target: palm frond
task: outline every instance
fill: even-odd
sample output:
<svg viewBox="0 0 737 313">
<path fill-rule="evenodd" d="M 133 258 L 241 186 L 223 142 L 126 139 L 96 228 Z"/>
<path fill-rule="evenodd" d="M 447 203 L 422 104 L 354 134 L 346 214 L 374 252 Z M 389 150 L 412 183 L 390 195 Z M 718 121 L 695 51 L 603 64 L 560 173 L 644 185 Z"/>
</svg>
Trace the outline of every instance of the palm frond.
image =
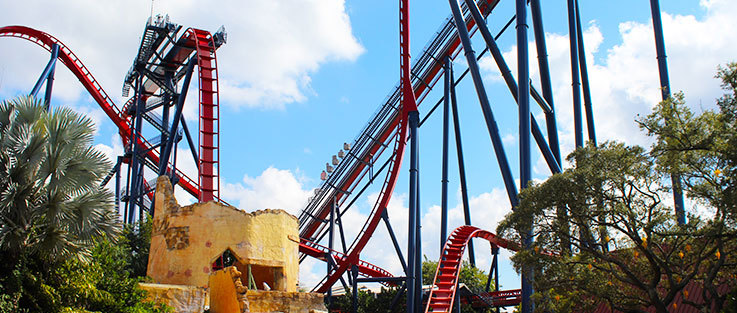
<svg viewBox="0 0 737 313">
<path fill-rule="evenodd" d="M 40 101 L 27 97 L 0 102 L 0 251 L 29 251 L 50 260 L 75 256 L 83 258 L 87 255 L 96 238 L 103 237 L 112 239 L 120 233 L 120 224 L 113 206 L 112 193 L 99 187 L 99 182 L 111 168 L 111 164 L 103 154 L 92 147 L 94 127 L 91 119 L 68 108 L 58 108 L 51 112 L 47 112 Z"/>
</svg>

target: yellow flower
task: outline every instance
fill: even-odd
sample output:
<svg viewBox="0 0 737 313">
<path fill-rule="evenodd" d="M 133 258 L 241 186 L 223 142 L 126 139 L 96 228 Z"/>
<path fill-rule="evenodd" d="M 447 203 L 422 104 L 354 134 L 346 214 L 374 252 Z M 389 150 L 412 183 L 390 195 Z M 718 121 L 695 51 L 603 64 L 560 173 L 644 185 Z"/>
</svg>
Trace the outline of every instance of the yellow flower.
<svg viewBox="0 0 737 313">
<path fill-rule="evenodd" d="M 685 291 L 684 289 L 683 294 L 684 299 L 688 297 L 689 293 L 686 289 Z"/>
<path fill-rule="evenodd" d="M 722 172 L 720 169 L 716 169 L 714 172 L 714 174 L 715 176 L 719 176 Z"/>
<path fill-rule="evenodd" d="M 555 295 L 555 299 L 556 301 L 560 301 L 560 297 L 561 299 L 560 295 Z"/>
<path fill-rule="evenodd" d="M 678 254 L 681 259 L 684 257 L 684 253 L 683 252 L 679 252 Z"/>
<path fill-rule="evenodd" d="M 605 236 L 604 239 L 605 242 L 608 242 L 610 240 L 609 236 Z"/>
<path fill-rule="evenodd" d="M 672 305 L 674 309 L 677 309 L 677 305 L 678 304 L 674 303 Z"/>
<path fill-rule="evenodd" d="M 587 266 L 589 270 L 592 270 L 593 266 L 590 264 L 587 265 Z"/>
<path fill-rule="evenodd" d="M 685 248 L 687 252 L 690 252 L 691 250 L 691 246 L 690 244 L 686 244 Z"/>
<path fill-rule="evenodd" d="M 717 258 L 718 259 L 719 259 L 721 255 L 719 251 L 717 250 L 715 254 Z"/>
<path fill-rule="evenodd" d="M 612 286 L 613 284 L 611 280 L 609 280 L 608 282 L 607 280 L 607 285 Z"/>
</svg>

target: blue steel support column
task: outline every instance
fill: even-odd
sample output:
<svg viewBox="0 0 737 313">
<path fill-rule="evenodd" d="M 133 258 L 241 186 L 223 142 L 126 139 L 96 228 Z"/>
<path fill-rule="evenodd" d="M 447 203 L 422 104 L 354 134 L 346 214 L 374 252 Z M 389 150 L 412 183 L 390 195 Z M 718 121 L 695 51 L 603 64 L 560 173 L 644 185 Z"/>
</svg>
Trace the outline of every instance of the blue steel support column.
<svg viewBox="0 0 737 313">
<path fill-rule="evenodd" d="M 43 71 L 34 85 L 29 95 L 35 98 L 40 90 L 44 82 L 46 82 L 45 107 L 48 111 L 50 101 L 55 69 L 55 66 L 58 55 L 59 47 L 57 44 L 53 44 L 51 51 L 51 57 L 49 61 Z"/>
<path fill-rule="evenodd" d="M 142 221 L 145 215 L 144 214 L 145 204 L 145 200 L 144 200 L 147 195 L 145 191 L 145 184 L 144 186 L 145 178 L 144 172 L 145 168 L 145 160 L 142 159 L 139 165 L 139 174 L 140 178 L 139 184 L 141 192 L 139 196 L 140 201 L 140 205 L 138 207 L 138 222 Z M 153 210 L 153 206 L 148 209 Z"/>
<path fill-rule="evenodd" d="M 416 306 L 417 301 L 416 299 L 421 290 L 416 290 L 416 280 L 421 278 L 421 273 L 416 266 L 417 262 L 417 246 L 418 223 L 419 217 L 417 216 L 418 210 L 417 196 L 418 154 L 418 146 L 417 135 L 419 119 L 419 112 L 415 111 L 411 111 L 408 115 L 410 138 L 410 149 L 409 208 L 408 243 L 408 261 L 407 290 L 407 306 L 408 312 L 414 313 L 420 308 Z"/>
<path fill-rule="evenodd" d="M 499 292 L 499 281 L 498 274 L 499 276 L 498 265 L 498 261 L 499 247 L 493 244 L 491 246 L 492 257 L 493 256 L 491 264 L 490 269 L 484 291 L 489 293 L 490 289 L 490 285 L 493 275 L 493 279 L 495 283 L 494 291 Z M 500 308 L 498 306 L 495 311 L 498 313 L 500 312 Z"/>
<path fill-rule="evenodd" d="M 525 0 L 516 0 L 517 29 L 518 85 L 518 104 L 520 159 L 520 187 L 523 191 L 531 180 L 530 130 L 530 96 L 528 46 L 527 31 L 528 27 L 527 22 L 527 6 Z M 522 294 L 521 311 L 524 313 L 529 313 L 533 311 L 534 307 L 531 297 L 533 290 L 533 270 L 529 265 L 522 268 Z M 531 249 L 532 241 L 532 229 L 522 230 L 527 233 L 523 237 L 523 245 L 525 249 Z"/>
<path fill-rule="evenodd" d="M 530 7 L 538 58 L 538 63 L 542 89 L 543 97 L 547 102 L 552 110 L 552 112 L 546 112 L 545 114 L 549 147 L 560 166 L 561 160 L 555 113 L 551 80 L 550 76 L 547 50 L 540 3 L 540 0 L 530 0 Z"/>
<path fill-rule="evenodd" d="M 498 261 L 499 247 L 497 246 L 493 246 L 492 249 L 493 258 L 494 278 L 495 284 L 494 291 L 498 292 L 500 287 L 499 284 L 499 278 Z M 496 311 L 498 313 L 500 312 L 500 308 L 498 307 L 497 306 Z"/>
<path fill-rule="evenodd" d="M 416 165 L 415 189 L 416 191 L 415 197 L 416 197 L 415 207 L 416 227 L 415 249 L 416 253 L 415 258 L 415 272 L 416 276 L 415 283 L 415 308 L 421 311 L 423 307 L 422 304 L 422 287 L 423 283 L 422 270 L 422 259 L 421 230 L 422 226 L 421 219 L 421 204 L 420 190 L 421 192 L 420 183 L 420 166 L 419 135 L 419 112 L 415 110 L 416 115 L 417 129 L 414 133 L 414 139 L 416 142 L 417 148 L 415 153 L 417 158 Z"/>
<path fill-rule="evenodd" d="M 128 215 L 130 203 L 131 181 L 132 174 L 131 159 L 132 151 L 127 151 L 124 156 L 128 158 L 127 172 L 126 179 L 126 192 L 122 200 L 126 203 L 123 209 L 124 215 L 123 223 L 128 223 Z M 127 147 L 128 150 L 132 150 L 132 147 Z"/>
<path fill-rule="evenodd" d="M 651 8 L 651 12 L 653 21 L 653 25 L 658 63 L 660 83 L 661 83 L 661 95 L 663 100 L 670 98 L 670 92 L 669 77 L 666 56 L 661 15 L 658 0 L 650 0 Z"/>
<path fill-rule="evenodd" d="M 515 100 L 518 101 L 518 88 L 510 69 L 506 63 L 500 50 L 494 38 L 491 34 L 476 4 L 471 0 L 465 0 L 473 17 L 477 24 L 478 28 L 487 44 L 487 46 L 499 68 L 506 83 Z M 544 137 L 534 117 L 535 116 L 531 116 L 531 129 L 537 143 L 551 171 L 554 173 L 560 172 L 559 162 L 555 157 L 551 149 L 545 141 Z M 534 89 L 528 86 L 528 90 L 532 90 L 535 95 Z"/>
<path fill-rule="evenodd" d="M 407 266 L 398 241 L 390 224 L 388 216 L 387 209 L 385 208 L 382 213 L 382 218 L 384 221 L 393 244 L 401 264 L 406 278 L 407 274 Z"/>
<path fill-rule="evenodd" d="M 585 52 L 584 41 L 582 31 L 582 27 L 580 19 L 580 12 L 578 2 L 578 0 L 575 1 L 576 17 L 577 41 L 580 70 L 583 92 L 584 105 L 586 117 L 588 135 L 588 139 L 595 144 L 597 143 L 596 138 L 593 113 L 588 75 Z"/>
<path fill-rule="evenodd" d="M 451 106 L 453 117 L 454 129 L 459 172 L 461 193 L 464 216 L 464 221 L 466 225 L 471 225 L 470 208 L 468 196 L 465 168 L 460 125 L 457 104 L 455 84 L 451 84 L 450 94 L 451 100 Z M 475 255 L 473 242 L 472 240 L 468 246 L 469 258 L 470 264 L 475 267 Z M 451 63 L 450 79 L 454 82 L 454 73 Z"/>
<path fill-rule="evenodd" d="M 192 58 L 189 62 L 184 79 L 182 90 L 178 96 L 174 115 L 172 119 L 172 124 L 169 133 L 170 135 L 163 148 L 160 156 L 159 175 L 166 175 L 166 169 L 174 144 L 177 140 L 178 124 L 185 122 L 182 118 L 183 106 L 186 99 L 196 58 Z M 198 160 L 195 154 L 195 164 Z M 190 140 L 190 145 L 194 144 Z M 189 135 L 187 131 L 187 135 Z"/>
<path fill-rule="evenodd" d="M 120 195 L 121 173 L 120 175 L 121 167 L 123 162 L 123 158 L 122 156 L 118 156 L 116 165 L 116 169 L 115 180 L 116 178 L 115 187 L 115 205 L 116 211 L 119 215 L 120 213 Z"/>
<path fill-rule="evenodd" d="M 505 185 L 506 190 L 512 207 L 516 207 L 518 202 L 516 184 L 512 175 L 500 135 L 497 124 L 490 106 L 487 94 L 485 90 L 477 61 L 473 50 L 468 32 L 457 0 L 449 0 L 456 27 L 463 46 L 465 56 L 471 73 L 487 126 L 489 132 Z"/>
<path fill-rule="evenodd" d="M 330 221 L 328 245 L 329 250 L 331 251 L 333 250 L 334 232 L 335 222 L 334 224 L 335 218 L 335 213 L 336 209 L 335 200 L 334 198 L 331 206 L 330 217 Z M 329 309 L 332 303 L 332 285 L 327 292 L 327 305 Z M 327 262 L 327 276 L 332 272 L 332 262 Z M 333 258 L 329 254 L 326 258 Z"/>
<path fill-rule="evenodd" d="M 670 98 L 670 90 L 669 77 L 666 56 L 663 32 L 661 16 L 658 0 L 651 0 L 651 10 L 655 39 L 661 89 L 661 95 L 663 100 Z M 682 191 L 681 179 L 679 173 L 672 173 L 671 177 L 676 214 L 678 224 L 683 226 L 686 222 L 685 215 L 685 209 Z"/>
<path fill-rule="evenodd" d="M 169 125 L 170 113 L 170 104 L 172 100 L 172 93 L 168 92 L 164 92 L 162 102 L 162 129 L 160 133 L 162 146 L 166 142 L 167 142 L 169 137 L 176 138 L 176 134 L 171 134 L 166 130 L 166 126 Z M 173 73 L 167 71 L 165 74 L 165 81 L 168 86 L 173 90 L 176 88 L 173 85 Z"/>
<path fill-rule="evenodd" d="M 52 60 L 54 60 L 53 64 L 48 75 L 46 79 L 46 88 L 44 98 L 44 104 L 47 111 L 50 106 L 55 72 L 55 68 L 56 60 L 58 56 L 59 48 L 59 44 L 52 44 Z"/>
<path fill-rule="evenodd" d="M 582 119 L 580 90 L 578 53 L 577 34 L 576 21 L 575 0 L 568 0 L 568 18 L 571 64 L 572 86 L 573 108 L 573 113 L 575 133 L 575 140 L 576 148 L 583 147 Z"/>
<path fill-rule="evenodd" d="M 441 198 L 441 220 L 440 243 L 440 251 L 442 252 L 447 236 L 447 228 L 448 202 L 447 198 L 448 190 L 448 167 L 449 115 L 450 89 L 452 83 L 450 74 L 451 68 L 451 61 L 449 57 L 445 59 L 444 70 L 444 87 L 443 110 L 442 159 Z"/>
<path fill-rule="evenodd" d="M 142 123 L 143 108 L 146 102 L 142 100 L 142 91 L 143 87 L 141 74 L 139 75 L 136 81 L 135 104 L 136 108 L 134 122 L 134 127 L 132 131 L 131 150 L 131 156 L 129 165 L 132 169 L 131 179 L 131 185 L 127 188 L 129 189 L 128 214 L 128 223 L 133 223 L 136 206 L 139 195 L 140 188 L 142 184 L 142 173 L 139 173 L 140 168 L 139 163 L 140 159 L 138 142 L 140 138 Z"/>
<path fill-rule="evenodd" d="M 357 313 L 358 311 L 358 288 L 357 283 L 358 269 L 356 265 L 355 264 L 351 266 L 350 277 L 352 277 L 352 305 L 353 313 Z"/>
</svg>

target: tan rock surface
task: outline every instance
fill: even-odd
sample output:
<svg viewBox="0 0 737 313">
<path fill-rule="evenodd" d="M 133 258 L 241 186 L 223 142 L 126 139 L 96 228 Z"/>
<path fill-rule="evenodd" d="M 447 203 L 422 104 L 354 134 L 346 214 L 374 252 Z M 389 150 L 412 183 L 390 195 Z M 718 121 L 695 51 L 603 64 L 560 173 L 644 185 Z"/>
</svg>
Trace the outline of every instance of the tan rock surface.
<svg viewBox="0 0 737 313">
<path fill-rule="evenodd" d="M 249 304 L 251 312 L 283 312 L 298 313 L 327 312 L 324 303 L 324 297 L 322 294 L 314 293 L 289 292 L 253 290 L 248 290 L 246 294 Z"/>
<path fill-rule="evenodd" d="M 146 299 L 159 303 L 163 303 L 168 305 L 174 309 L 174 312 L 181 313 L 200 313 L 204 311 L 206 301 L 208 294 L 205 288 L 192 286 L 172 285 L 162 284 L 140 283 L 139 285 L 147 294 Z"/>
<path fill-rule="evenodd" d="M 261 210 L 250 213 L 213 201 L 185 206 L 180 206 L 174 197 L 169 179 L 161 176 L 157 182 L 154 217 L 148 268 L 148 275 L 158 283 L 207 287 L 213 263 L 226 249 L 230 249 L 238 261 L 238 270 L 244 273 L 246 264 L 252 265 L 257 286 L 261 288 L 263 282 L 267 282 L 273 290 L 296 292 L 298 273 L 298 244 L 293 240 L 298 237 L 297 218 L 283 210 Z"/>
</svg>

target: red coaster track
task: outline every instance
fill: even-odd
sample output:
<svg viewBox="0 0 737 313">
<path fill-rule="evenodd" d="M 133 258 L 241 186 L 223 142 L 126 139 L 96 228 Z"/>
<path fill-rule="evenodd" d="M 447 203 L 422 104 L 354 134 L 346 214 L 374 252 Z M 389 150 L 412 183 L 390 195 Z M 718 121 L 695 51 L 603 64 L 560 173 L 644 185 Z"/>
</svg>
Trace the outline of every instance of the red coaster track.
<svg viewBox="0 0 737 313">
<path fill-rule="evenodd" d="M 192 51 L 196 51 L 200 88 L 199 92 L 200 128 L 199 145 L 200 165 L 199 184 L 178 169 L 173 170 L 181 178 L 178 183 L 183 189 L 201 201 L 218 200 L 217 193 L 219 189 L 218 171 L 219 155 L 219 105 L 216 55 L 212 36 L 206 31 L 190 28 L 185 33 L 185 37 L 190 39 L 189 47 L 182 48 L 172 62 L 183 63 Z M 0 37 L 11 37 L 24 39 L 34 43 L 51 52 L 53 44 L 59 46 L 58 59 L 73 73 L 118 129 L 124 145 L 129 145 L 132 129 L 132 117 L 126 113 L 133 102 L 133 97 L 125 103 L 123 110 L 119 109 L 78 57 L 58 39 L 48 33 L 24 26 L 8 26 L 0 28 Z M 300 240 L 300 252 L 325 261 L 328 254 L 335 263 L 347 265 L 357 263 L 360 274 L 365 277 L 392 277 L 391 273 L 375 265 L 359 260 L 348 261 L 349 256 L 306 240 Z M 141 136 L 138 143 L 143 151 L 147 151 L 145 157 L 155 164 L 159 163 L 159 150 L 150 149 L 153 145 Z M 172 171 L 173 165 L 169 164 L 168 172 Z"/>
<path fill-rule="evenodd" d="M 492 233 L 473 226 L 466 225 L 455 229 L 446 242 L 440 257 L 433 284 L 433 289 L 431 289 L 425 312 L 451 312 L 453 302 L 457 289 L 459 275 L 462 263 L 462 258 L 466 247 L 472 238 L 480 238 L 485 239 L 495 246 L 507 249 L 514 251 L 518 251 L 518 245 L 498 237 Z M 517 305 L 521 299 L 521 295 L 515 291 L 500 291 L 486 294 L 487 298 L 491 301 L 490 305 Z"/>
<path fill-rule="evenodd" d="M 391 197 L 397 180 L 407 136 L 407 117 L 402 112 L 400 100 L 402 92 L 400 84 L 385 104 L 370 121 L 366 128 L 374 127 L 377 131 L 373 133 L 362 133 L 351 150 L 352 156 L 351 163 L 344 168 L 338 167 L 333 175 L 337 177 L 333 185 L 329 180 L 320 187 L 318 194 L 307 206 L 300 217 L 300 237 L 313 241 L 319 241 L 327 232 L 328 225 L 326 221 L 334 204 L 341 205 L 348 199 L 350 194 L 360 188 L 361 182 L 370 183 L 365 181 L 375 161 L 390 145 L 394 140 L 394 148 L 387 164 L 389 168 L 378 199 L 361 230 L 345 253 L 347 258 L 337 263 L 337 268 L 320 282 L 312 291 L 325 293 L 353 264 L 357 264 L 360 254 L 372 236 Z M 413 89 L 417 105 L 421 104 L 443 73 L 443 60 L 447 57 L 454 58 L 461 50 L 459 38 L 450 19 L 437 35 L 425 48 L 421 56 L 414 61 L 407 79 L 413 82 L 405 85 Z M 478 5 L 484 15 L 489 15 L 499 0 L 478 0 Z M 476 25 L 474 20 L 469 17 L 467 21 L 467 29 L 474 30 Z"/>
<path fill-rule="evenodd" d="M 346 255 L 338 251 L 333 250 L 313 242 L 304 239 L 300 239 L 299 250 L 302 253 L 327 262 L 331 261 L 325 258 L 332 258 L 332 262 L 337 263 L 342 263 L 346 261 L 347 257 Z M 373 264 L 360 260 L 357 265 L 360 275 L 364 277 L 393 277 L 393 275 L 387 271 Z M 387 285 L 396 285 L 395 283 L 391 282 L 384 284 Z"/>
<path fill-rule="evenodd" d="M 178 169 L 169 164 L 168 172 L 175 172 L 179 179 L 178 184 L 191 195 L 201 200 L 212 200 L 217 190 L 217 183 L 218 127 L 217 72 L 214 46 L 210 32 L 194 29 L 189 29 L 191 43 L 189 49 L 197 49 L 200 84 L 200 147 L 201 155 L 200 159 L 199 183 L 190 178 Z M 59 45 L 59 53 L 58 58 L 77 78 L 96 102 L 117 127 L 124 145 L 128 144 L 131 137 L 131 118 L 121 111 L 78 57 L 65 45 L 58 39 L 48 33 L 24 26 L 8 26 L 0 28 L 0 37 L 12 37 L 24 39 L 34 43 L 51 52 L 53 45 Z M 137 143 L 145 153 L 145 158 L 155 164 L 159 164 L 159 151 L 149 148 L 153 146 L 141 137 Z"/>
</svg>

